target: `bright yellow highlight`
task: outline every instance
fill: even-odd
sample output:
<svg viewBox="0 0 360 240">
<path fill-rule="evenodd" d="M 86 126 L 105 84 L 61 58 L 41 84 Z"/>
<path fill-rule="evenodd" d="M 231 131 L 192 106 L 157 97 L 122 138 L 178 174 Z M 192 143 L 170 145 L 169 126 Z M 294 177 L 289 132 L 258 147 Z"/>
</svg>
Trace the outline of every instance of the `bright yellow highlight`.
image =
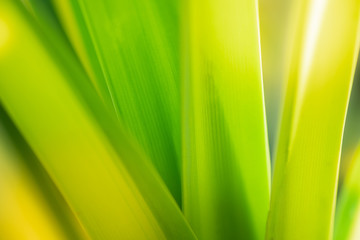
<svg viewBox="0 0 360 240">
<path fill-rule="evenodd" d="M 313 58 L 313 54 L 318 43 L 319 44 L 318 40 L 320 29 L 324 15 L 325 10 L 327 2 L 326 0 L 316 0 L 311 3 L 310 10 L 308 18 L 306 34 L 304 36 L 304 47 L 302 63 L 303 67 L 301 73 L 299 81 L 300 85 L 298 90 L 301 91 L 300 96 L 304 95 L 305 86 Z"/>
<path fill-rule="evenodd" d="M 4 21 L 0 19 L 0 47 L 1 47 L 8 41 L 9 37 L 9 32 L 8 27 Z"/>
<path fill-rule="evenodd" d="M 57 240 L 66 239 L 55 217 L 36 186 L 25 170 L 14 163 L 18 161 L 16 154 L 3 139 L 2 132 L 0 128 L 0 233 L 2 239 L 50 239 Z"/>
<path fill-rule="evenodd" d="M 358 208 L 356 210 L 355 219 L 352 230 L 350 234 L 350 235 L 349 239 L 351 240 L 355 240 L 360 239 L 360 208 L 358 205 Z"/>
<path fill-rule="evenodd" d="M 288 74 L 287 89 L 276 157 L 271 194 L 270 210 L 267 225 L 267 239 L 332 239 L 333 220 L 337 185 L 339 162 L 344 122 L 359 49 L 360 5 L 360 0 L 344 1 L 338 0 L 299 1 L 294 4 L 293 20 L 291 27 L 295 29 L 292 35 L 293 39 L 289 45 L 290 65 L 286 70 Z"/>
</svg>

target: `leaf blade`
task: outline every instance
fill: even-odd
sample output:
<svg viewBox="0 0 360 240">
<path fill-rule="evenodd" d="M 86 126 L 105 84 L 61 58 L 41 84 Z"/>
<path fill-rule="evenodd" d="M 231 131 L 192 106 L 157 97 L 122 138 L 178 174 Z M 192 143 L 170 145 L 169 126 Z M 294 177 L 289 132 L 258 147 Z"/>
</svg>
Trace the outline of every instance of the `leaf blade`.
<svg viewBox="0 0 360 240">
<path fill-rule="evenodd" d="M 0 69 L 2 77 L 0 81 L 0 94 L 1 100 L 12 118 L 33 149 L 78 218 L 93 239 L 124 238 L 143 239 L 147 238 L 162 239 L 166 238 L 179 239 L 194 239 L 195 237 L 188 226 L 176 204 L 162 182 L 139 149 L 134 145 L 125 132 L 106 110 L 93 89 L 89 86 L 85 75 L 78 79 L 73 79 L 70 73 L 58 66 L 43 44 L 34 33 L 30 20 L 23 16 L 17 5 L 12 1 L 1 1 L 1 20 L 8 26 L 9 38 L 0 48 Z M 22 71 L 14 71 L 15 64 L 21 66 Z M 34 62 L 43 68 L 37 67 Z"/>
<path fill-rule="evenodd" d="M 238 238 L 263 239 L 269 198 L 269 157 L 263 97 L 257 1 L 197 1 L 187 1 L 184 7 L 184 48 L 186 52 L 184 58 L 183 115 L 184 197 L 184 212 L 200 239 L 233 239 Z"/>
<path fill-rule="evenodd" d="M 287 92 L 283 113 L 275 166 L 269 217 L 267 228 L 267 239 L 285 239 L 289 238 L 300 239 L 326 239 L 331 238 L 334 209 L 337 184 L 338 168 L 343 129 L 351 85 L 354 73 L 356 60 L 359 48 L 358 44 L 359 32 L 359 1 L 350 1 L 344 2 L 333 0 L 328 1 L 308 1 L 298 2 L 294 7 L 296 11 L 294 23 L 295 31 L 294 40 L 291 44 L 291 64 L 289 70 Z M 341 35 L 333 36 L 334 31 Z"/>
</svg>

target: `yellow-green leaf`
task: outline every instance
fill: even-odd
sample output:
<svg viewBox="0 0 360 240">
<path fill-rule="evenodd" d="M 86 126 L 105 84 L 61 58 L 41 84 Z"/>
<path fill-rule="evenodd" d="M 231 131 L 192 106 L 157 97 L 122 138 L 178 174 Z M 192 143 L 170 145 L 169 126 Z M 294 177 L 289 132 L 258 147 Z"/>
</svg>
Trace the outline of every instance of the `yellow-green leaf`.
<svg viewBox="0 0 360 240">
<path fill-rule="evenodd" d="M 86 76 L 79 71 L 75 75 L 55 57 L 48 44 L 37 37 L 35 24 L 20 8 L 18 3 L 11 0 L 3 0 L 0 4 L 0 41 L 0 100 L 22 134 L 29 144 L 83 226 L 92 239 L 191 239 L 195 238 L 178 207 L 163 183 L 144 155 L 128 136 L 116 120 L 108 112 L 86 80 Z"/>
<path fill-rule="evenodd" d="M 184 80 L 183 87 L 183 203 L 185 215 L 200 239 L 263 239 L 265 235 L 265 228 L 269 202 L 269 181 L 270 175 L 267 133 L 265 120 L 262 81 L 258 10 L 257 0 L 243 0 L 239 1 L 225 0 L 190 0 L 184 2 L 183 13 L 183 41 L 184 62 L 183 69 Z"/>
<path fill-rule="evenodd" d="M 295 2 L 292 17 L 293 36 L 290 49 L 291 59 L 288 78 L 288 84 L 283 113 L 273 179 L 270 210 L 267 228 L 267 239 L 330 239 L 332 234 L 333 217 L 336 196 L 339 160 L 344 123 L 359 47 L 360 0 L 354 0 L 311 0 Z"/>
</svg>

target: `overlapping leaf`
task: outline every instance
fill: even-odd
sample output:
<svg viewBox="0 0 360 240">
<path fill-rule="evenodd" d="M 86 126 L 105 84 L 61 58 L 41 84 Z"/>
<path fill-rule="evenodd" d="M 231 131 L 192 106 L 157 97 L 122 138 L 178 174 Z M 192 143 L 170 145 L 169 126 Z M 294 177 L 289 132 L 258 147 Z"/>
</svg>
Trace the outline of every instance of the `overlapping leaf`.
<svg viewBox="0 0 360 240">
<path fill-rule="evenodd" d="M 213 1 L 192 0 L 185 3 L 183 10 L 184 61 L 183 70 L 184 79 L 183 92 L 183 155 L 184 213 L 200 239 L 264 239 L 265 229 L 269 200 L 269 164 L 268 147 L 263 98 L 257 0 L 231 1 Z"/>
<path fill-rule="evenodd" d="M 356 152 L 352 161 L 344 182 L 341 189 L 339 200 L 336 210 L 336 214 L 334 234 L 334 240 L 358 239 L 360 237 L 359 233 L 360 213 L 360 146 Z"/>
<path fill-rule="evenodd" d="M 128 0 L 114 1 L 110 0 L 100 1 L 55 0 L 54 2 L 67 32 L 88 73 L 92 77 L 94 84 L 105 101 L 116 113 L 119 118 L 142 145 L 179 205 L 181 203 L 180 164 L 181 160 L 180 141 L 180 98 L 178 62 L 179 50 L 178 39 L 177 1 L 145 0 Z"/>
<path fill-rule="evenodd" d="M 299 1 L 294 5 L 293 18 L 293 40 L 290 51 L 291 59 L 286 97 L 285 101 L 274 173 L 269 217 L 267 229 L 267 239 L 331 239 L 337 182 L 339 160 L 344 122 L 359 46 L 360 1 L 356 0 L 345 1 L 333 0 L 318 0 L 316 1 Z"/>
<path fill-rule="evenodd" d="M 49 174 L 91 238 L 96 239 L 117 239 L 121 238 L 138 239 L 191 239 L 195 238 L 174 201 L 164 185 L 142 153 L 132 142 L 116 120 L 106 110 L 98 98 L 93 88 L 89 86 L 85 74 L 78 70 L 75 75 L 64 65 L 48 47 L 48 43 L 39 39 L 34 24 L 18 6 L 17 2 L 6 0 L 1 2 L 0 12 L 3 36 L 0 47 L 0 92 L 1 100 L 9 114 Z M 33 63 L 37 63 L 38 67 L 34 67 Z M 15 70 L 15 66 L 22 70 Z"/>
<path fill-rule="evenodd" d="M 1 238 L 6 239 L 26 239 L 30 238 L 49 239 L 88 239 L 82 230 L 75 217 L 71 212 L 54 185 L 34 155 L 16 129 L 2 107 L 0 105 L 0 211 L 0 226 Z"/>
</svg>

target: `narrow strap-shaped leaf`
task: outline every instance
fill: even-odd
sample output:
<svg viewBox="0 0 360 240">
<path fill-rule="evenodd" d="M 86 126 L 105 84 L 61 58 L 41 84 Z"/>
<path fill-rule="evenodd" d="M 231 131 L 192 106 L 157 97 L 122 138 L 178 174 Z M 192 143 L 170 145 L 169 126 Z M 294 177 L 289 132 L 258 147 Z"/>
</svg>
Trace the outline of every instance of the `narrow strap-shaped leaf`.
<svg viewBox="0 0 360 240">
<path fill-rule="evenodd" d="M 177 1 L 147 0 L 124 0 L 114 1 L 106 0 L 102 1 L 94 0 L 60 0 L 54 1 L 56 6 L 74 46 L 92 75 L 103 97 L 111 100 L 111 104 L 119 118 L 142 145 L 178 203 L 181 204 L 180 159 L 180 96 L 178 62 L 178 44 Z"/>
<path fill-rule="evenodd" d="M 26 17 L 14 0 L 2 0 L 0 6 L 1 39 L 0 44 L 0 99 L 11 117 L 28 142 L 91 238 L 96 239 L 195 239 L 194 235 L 188 226 L 175 202 L 160 179 L 139 149 L 131 142 L 116 120 L 103 107 L 92 88 L 88 87 L 87 82 L 77 81 L 73 85 L 72 75 L 65 68 L 56 65 L 60 61 L 54 61 L 51 52 L 36 35 L 30 18 Z M 79 84 L 83 85 L 75 89 Z"/>
<path fill-rule="evenodd" d="M 354 240 L 359 239 L 360 235 L 359 231 L 360 221 L 360 147 L 358 147 L 350 166 L 349 170 L 347 171 L 344 183 L 342 185 L 338 203 L 336 209 L 334 235 L 334 240 L 346 240 L 350 239 Z"/>
<path fill-rule="evenodd" d="M 267 230 L 267 239 L 331 239 L 337 184 L 339 160 L 344 122 L 358 52 L 359 34 L 360 0 L 316 0 L 314 1 L 298 1 L 294 6 L 293 19 L 293 25 L 295 29 L 290 51 L 291 59 L 286 97 L 284 106 L 271 193 L 271 202 Z"/>
<path fill-rule="evenodd" d="M 41 239 L 88 239 L 76 218 L 71 212 L 64 200 L 43 168 L 34 154 L 21 136 L 0 104 L 0 237 L 3 239 L 28 239 L 32 238 Z"/>
<path fill-rule="evenodd" d="M 269 159 L 263 97 L 257 0 L 233 0 L 188 0 L 184 6 L 184 79 L 183 96 L 184 100 L 183 117 L 183 165 L 183 194 L 185 215 L 200 239 L 264 239 L 266 220 L 269 202 Z"/>
</svg>

